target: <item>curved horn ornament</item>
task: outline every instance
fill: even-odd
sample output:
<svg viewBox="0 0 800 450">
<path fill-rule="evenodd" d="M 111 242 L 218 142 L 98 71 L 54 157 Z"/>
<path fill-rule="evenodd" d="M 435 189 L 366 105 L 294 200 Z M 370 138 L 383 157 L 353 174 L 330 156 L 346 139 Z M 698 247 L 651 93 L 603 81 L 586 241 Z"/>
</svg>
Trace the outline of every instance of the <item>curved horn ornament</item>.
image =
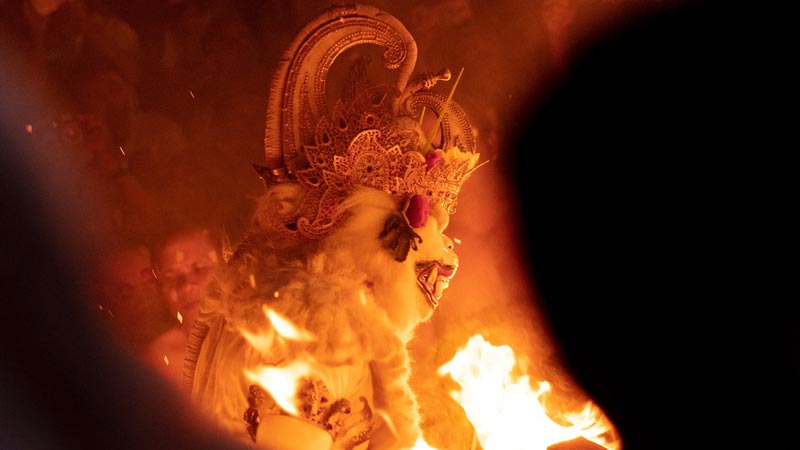
<svg viewBox="0 0 800 450">
<path fill-rule="evenodd" d="M 406 28 L 392 15 L 370 6 L 354 5 L 331 8 L 310 22 L 293 40 L 281 58 L 270 89 L 266 121 L 265 149 L 266 166 L 255 165 L 265 184 L 298 183 L 306 190 L 297 210 L 281 217 L 276 211 L 280 229 L 293 237 L 318 240 L 328 234 L 343 216 L 340 206 L 355 189 L 362 186 L 378 189 L 392 195 L 400 206 L 413 195 L 423 195 L 453 212 L 460 187 L 472 172 L 478 159 L 472 129 L 465 112 L 450 98 L 430 89 L 439 81 L 451 78 L 449 69 L 412 75 L 417 56 L 416 42 Z M 383 47 L 383 66 L 397 72 L 393 83 L 373 85 L 367 79 L 364 59 L 354 62 L 348 81 L 353 85 L 332 105 L 326 104 L 326 87 L 330 70 L 338 57 L 351 48 L 368 44 Z M 438 148 L 431 147 L 421 126 L 421 116 L 425 112 L 436 115 L 442 138 Z"/>
</svg>

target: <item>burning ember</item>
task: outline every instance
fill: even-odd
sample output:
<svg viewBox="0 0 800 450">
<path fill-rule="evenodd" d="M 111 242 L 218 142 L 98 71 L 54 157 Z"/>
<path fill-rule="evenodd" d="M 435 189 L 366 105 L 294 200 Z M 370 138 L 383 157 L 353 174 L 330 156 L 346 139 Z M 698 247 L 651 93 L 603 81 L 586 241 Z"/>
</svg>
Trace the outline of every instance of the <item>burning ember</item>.
<svg viewBox="0 0 800 450">
<path fill-rule="evenodd" d="M 612 428 L 603 414 L 594 404 L 588 402 L 581 412 L 566 413 L 547 411 L 543 404 L 544 397 L 550 390 L 550 385 L 547 381 L 538 382 L 538 389 L 532 389 L 528 374 L 514 379 L 511 374 L 517 361 L 510 346 L 493 346 L 480 335 L 473 335 L 464 347 L 458 351 L 452 359 L 440 367 L 438 373 L 442 376 L 449 375 L 460 385 L 461 390 L 451 392 L 451 396 L 461 405 L 473 427 L 483 450 L 543 450 L 554 444 L 582 437 L 610 450 L 620 450 L 619 441 L 604 437 L 612 434 Z M 570 425 L 563 425 L 550 418 L 557 415 Z"/>
</svg>

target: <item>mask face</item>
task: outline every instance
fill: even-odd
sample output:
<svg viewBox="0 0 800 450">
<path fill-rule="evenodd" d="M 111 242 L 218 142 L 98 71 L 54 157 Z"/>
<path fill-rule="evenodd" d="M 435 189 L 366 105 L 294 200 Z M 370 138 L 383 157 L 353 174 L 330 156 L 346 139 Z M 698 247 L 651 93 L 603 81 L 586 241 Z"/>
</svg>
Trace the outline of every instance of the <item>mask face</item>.
<svg viewBox="0 0 800 450">
<path fill-rule="evenodd" d="M 326 241 L 322 251 L 335 254 L 340 252 L 355 262 L 356 271 L 366 274 L 366 290 L 384 311 L 402 339 L 410 339 L 416 326 L 429 318 L 442 299 L 443 295 L 458 267 L 458 258 L 453 247 L 453 241 L 443 234 L 449 222 L 449 213 L 437 203 L 413 212 L 413 220 L 409 220 L 407 208 L 398 208 L 394 200 L 386 193 L 368 189 L 355 194 L 351 200 L 356 206 L 350 210 L 351 216 Z"/>
<path fill-rule="evenodd" d="M 437 307 L 444 291 L 455 274 L 458 267 L 458 257 L 454 250 L 453 241 L 443 233 L 446 223 L 443 227 L 435 217 L 431 217 L 423 227 L 414 229 L 421 239 L 417 245 L 417 250 L 410 253 L 409 258 L 413 263 L 417 286 L 424 294 L 432 309 Z"/>
<path fill-rule="evenodd" d="M 449 221 L 449 215 L 438 206 L 433 206 L 427 218 L 421 226 L 411 228 L 417 237 L 405 260 L 399 263 L 405 267 L 402 273 L 407 275 L 403 282 L 405 286 L 404 290 L 408 294 L 401 294 L 401 298 L 413 298 L 413 311 L 415 311 L 416 323 L 428 320 L 441 301 L 445 290 L 454 276 L 458 267 L 458 257 L 454 250 L 453 241 L 444 234 Z"/>
</svg>

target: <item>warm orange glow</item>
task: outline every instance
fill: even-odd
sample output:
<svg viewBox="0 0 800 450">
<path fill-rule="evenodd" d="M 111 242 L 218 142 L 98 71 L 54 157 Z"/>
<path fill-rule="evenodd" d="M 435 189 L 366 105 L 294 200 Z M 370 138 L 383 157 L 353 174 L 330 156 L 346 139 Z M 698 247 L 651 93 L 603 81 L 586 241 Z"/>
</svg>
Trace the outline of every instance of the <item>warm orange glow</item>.
<svg viewBox="0 0 800 450">
<path fill-rule="evenodd" d="M 262 333 L 252 333 L 244 329 L 239 329 L 240 334 L 249 342 L 252 347 L 260 351 L 268 351 L 274 343 L 275 334 L 273 329 L 269 329 Z"/>
<path fill-rule="evenodd" d="M 306 330 L 297 327 L 290 321 L 281 315 L 264 305 L 264 311 L 277 334 L 284 339 L 297 342 L 310 342 L 316 339 L 314 335 Z"/>
<path fill-rule="evenodd" d="M 473 426 L 483 450 L 544 450 L 551 445 L 581 437 L 611 450 L 619 450 L 619 440 L 608 441 L 603 435 L 611 431 L 611 426 L 600 410 L 591 402 L 587 403 L 582 411 L 575 413 L 568 413 L 546 410 L 542 403 L 543 397 L 551 390 L 548 381 L 539 381 L 537 389 L 532 389 L 528 374 L 514 379 L 511 374 L 516 364 L 514 352 L 510 346 L 493 346 L 481 336 L 476 334 L 469 339 L 465 347 L 459 350 L 452 359 L 440 367 L 438 372 L 440 376 L 450 375 L 462 388 L 451 392 L 451 396 L 461 405 Z M 571 425 L 563 425 L 556 422 L 550 418 L 556 415 Z"/>
<path fill-rule="evenodd" d="M 426 442 L 421 438 L 418 439 L 418 440 L 412 448 L 411 450 L 438 450 L 433 447 L 432 447 Z"/>
<path fill-rule="evenodd" d="M 182 314 L 178 311 L 176 317 L 179 323 L 183 324 L 183 318 Z"/>
<path fill-rule="evenodd" d="M 366 306 L 367 305 L 367 301 L 366 294 L 364 289 L 360 289 L 359 292 L 359 299 L 362 305 Z"/>
<path fill-rule="evenodd" d="M 257 383 L 267 391 L 281 408 L 288 413 L 295 416 L 299 415 L 298 408 L 297 392 L 302 378 L 306 377 L 313 373 L 312 366 L 310 359 L 299 358 L 286 365 L 278 367 L 274 366 L 261 366 L 252 371 L 245 369 L 245 374 L 248 379 Z"/>
<path fill-rule="evenodd" d="M 300 354 L 297 358 L 286 364 L 279 366 L 262 365 L 252 370 L 245 370 L 245 374 L 248 379 L 258 384 L 266 390 L 283 410 L 292 415 L 298 415 L 297 392 L 302 379 L 313 374 L 315 364 L 313 358 L 306 354 Z M 239 330 L 243 337 L 256 349 L 266 352 L 274 349 L 274 345 L 281 345 L 282 339 L 287 341 L 306 342 L 313 341 L 316 337 L 306 330 L 298 327 L 281 315 L 265 305 L 263 309 L 265 314 L 271 325 L 264 332 L 252 333 L 244 329 Z"/>
</svg>

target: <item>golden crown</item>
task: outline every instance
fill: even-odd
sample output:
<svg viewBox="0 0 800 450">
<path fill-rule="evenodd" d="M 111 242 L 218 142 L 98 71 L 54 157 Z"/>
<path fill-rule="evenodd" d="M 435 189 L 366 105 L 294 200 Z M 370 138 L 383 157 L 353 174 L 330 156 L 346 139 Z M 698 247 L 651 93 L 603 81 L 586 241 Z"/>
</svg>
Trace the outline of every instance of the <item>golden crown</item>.
<svg viewBox="0 0 800 450">
<path fill-rule="evenodd" d="M 452 98 L 460 73 L 448 97 L 431 89 L 438 81 L 451 79 L 449 69 L 412 75 L 418 49 L 413 37 L 396 18 L 374 7 L 362 5 L 332 7 L 310 22 L 298 33 L 281 58 L 270 89 L 266 121 L 266 166 L 255 166 L 267 186 L 283 183 L 296 183 L 305 187 L 305 193 L 296 211 L 282 223 L 285 232 L 298 237 L 317 239 L 326 235 L 342 218 L 345 212 L 338 207 L 359 185 L 374 188 L 393 195 L 402 206 L 415 196 L 440 205 L 453 214 L 461 186 L 476 168 L 478 157 L 472 128 L 464 111 Z M 360 57 L 353 65 L 344 91 L 331 110 L 326 102 L 326 84 L 331 66 L 344 51 L 365 43 L 384 47 L 383 60 L 385 68 L 398 71 L 395 83 L 373 85 L 366 79 L 366 60 Z M 426 113 L 436 117 L 436 123 L 427 135 L 421 130 Z"/>
</svg>

